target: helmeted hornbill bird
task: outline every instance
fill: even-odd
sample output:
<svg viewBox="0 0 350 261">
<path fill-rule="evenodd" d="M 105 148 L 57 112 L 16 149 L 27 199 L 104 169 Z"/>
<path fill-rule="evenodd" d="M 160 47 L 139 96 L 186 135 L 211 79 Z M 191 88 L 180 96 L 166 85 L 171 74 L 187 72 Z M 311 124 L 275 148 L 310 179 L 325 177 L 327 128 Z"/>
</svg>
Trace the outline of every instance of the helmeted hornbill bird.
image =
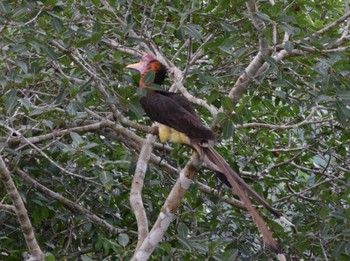
<svg viewBox="0 0 350 261">
<path fill-rule="evenodd" d="M 264 198 L 259 195 L 249 186 L 245 182 L 229 165 L 211 145 L 216 139 L 216 135 L 208 128 L 204 125 L 189 101 L 184 97 L 172 92 L 150 89 L 146 95 L 140 98 L 140 103 L 148 117 L 155 122 L 157 122 L 159 139 L 163 142 L 167 141 L 184 144 L 188 145 L 197 151 L 207 165 L 215 171 L 226 178 L 234 193 L 239 196 L 252 216 L 253 220 L 262 234 L 265 242 L 277 255 L 279 260 L 285 260 L 285 257 L 280 250 L 277 243 L 273 238 L 264 221 L 256 209 L 251 203 L 248 195 L 260 203 L 270 212 L 284 222 L 294 226 L 278 212 L 269 205 Z M 140 87 L 145 88 L 151 84 L 156 84 L 161 85 L 165 79 L 167 71 L 165 66 L 161 63 L 153 55 L 147 54 L 137 63 L 128 65 L 127 67 L 139 71 L 141 75 L 140 82 Z M 154 79 L 152 83 L 147 83 L 143 80 L 150 71 L 154 71 Z"/>
</svg>

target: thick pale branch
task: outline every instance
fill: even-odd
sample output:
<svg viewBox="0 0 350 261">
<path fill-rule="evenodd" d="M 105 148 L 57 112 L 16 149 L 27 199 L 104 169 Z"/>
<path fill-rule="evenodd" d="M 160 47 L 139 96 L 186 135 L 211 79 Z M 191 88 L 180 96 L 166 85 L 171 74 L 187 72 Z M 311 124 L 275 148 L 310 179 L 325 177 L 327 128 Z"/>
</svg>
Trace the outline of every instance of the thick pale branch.
<svg viewBox="0 0 350 261">
<path fill-rule="evenodd" d="M 6 210 L 12 212 L 16 212 L 16 210 L 15 206 L 6 204 L 1 204 L 0 202 L 0 209 Z"/>
<path fill-rule="evenodd" d="M 246 3 L 247 8 L 249 16 L 250 17 L 255 28 L 258 32 L 262 32 L 264 31 L 266 27 L 264 22 L 256 16 L 253 14 L 256 13 L 258 10 L 256 4 L 254 0 L 248 0 Z"/>
<path fill-rule="evenodd" d="M 245 71 L 237 80 L 235 84 L 229 93 L 229 97 L 236 103 L 241 99 L 244 93 L 248 88 L 251 80 L 257 75 L 260 75 L 268 69 L 269 65 L 268 63 L 264 62 L 263 53 L 268 52 L 268 49 L 263 50 L 261 46 L 261 38 L 260 41 L 260 51 L 254 58 Z M 263 22 L 258 19 L 253 15 L 256 10 L 255 1 L 251 0 L 247 2 L 248 13 L 249 13 L 254 25 L 257 30 L 263 31 L 264 26 Z M 338 19 L 322 29 L 314 33 L 314 37 L 320 35 L 332 29 L 336 26 L 343 22 L 350 17 L 350 13 L 349 11 Z M 282 50 L 271 57 L 276 61 L 279 62 L 291 56 L 298 55 L 302 54 L 302 52 L 295 50 L 291 52 L 287 52 L 286 50 Z M 340 51 L 345 51 L 349 48 L 345 47 L 344 48 L 332 49 L 327 52 Z M 345 39 L 348 37 L 343 35 L 341 39 Z M 310 40 L 312 38 L 305 38 L 304 41 Z M 343 40 L 338 42 L 343 44 Z M 311 51 L 320 51 L 311 49 Z M 296 43 L 300 43 L 300 41 L 296 41 Z M 334 45 L 331 46 L 334 47 Z"/>
<path fill-rule="evenodd" d="M 342 16 L 330 24 L 321 29 L 314 33 L 315 36 L 323 34 L 328 31 L 329 31 L 343 22 L 347 20 L 350 16 L 350 11 L 348 11 Z M 310 40 L 310 38 L 306 38 L 305 40 Z"/>
<path fill-rule="evenodd" d="M 34 234 L 33 228 L 26 209 L 22 199 L 12 179 L 11 174 L 6 165 L 3 159 L 0 154 L 0 172 L 1 178 L 4 184 L 13 203 L 18 222 L 19 222 L 26 242 L 28 248 L 31 254 L 30 261 L 35 261 L 44 260 L 44 255 L 39 246 Z"/>
<path fill-rule="evenodd" d="M 132 261 L 138 261 L 147 260 L 157 246 L 167 230 L 186 192 L 192 183 L 192 180 L 196 177 L 198 168 L 201 163 L 201 159 L 197 153 L 193 153 L 192 157 L 185 167 L 181 172 L 179 177 L 162 208 L 158 218 L 149 234 L 143 242 L 141 246 L 134 254 Z"/>
<path fill-rule="evenodd" d="M 234 103 L 238 103 L 238 102 L 242 97 L 245 92 L 249 87 L 251 81 L 257 74 L 261 67 L 265 63 L 263 56 L 272 54 L 269 48 L 268 43 L 263 34 L 266 27 L 264 22 L 253 14 L 258 11 L 256 4 L 254 0 L 248 0 L 246 4 L 248 11 L 248 13 L 252 21 L 254 26 L 259 33 L 259 51 L 252 61 L 250 63 L 243 74 L 238 78 L 233 87 L 230 91 L 228 96 L 232 99 Z"/>
<path fill-rule="evenodd" d="M 148 163 L 152 154 L 153 145 L 156 139 L 156 136 L 149 134 L 142 146 L 138 161 L 137 162 L 135 172 L 132 183 L 130 194 L 130 204 L 135 215 L 137 221 L 138 231 L 138 243 L 136 248 L 136 252 L 137 251 L 148 234 L 148 222 L 146 212 L 144 208 L 142 197 L 142 190 L 144 182 L 145 175 L 147 170 Z"/>
<path fill-rule="evenodd" d="M 229 97 L 233 100 L 234 103 L 238 103 L 238 102 L 242 97 L 245 92 L 248 88 L 251 81 L 264 63 L 265 61 L 261 52 L 259 52 L 248 66 L 245 71 L 237 80 L 233 87 L 229 93 Z"/>
</svg>

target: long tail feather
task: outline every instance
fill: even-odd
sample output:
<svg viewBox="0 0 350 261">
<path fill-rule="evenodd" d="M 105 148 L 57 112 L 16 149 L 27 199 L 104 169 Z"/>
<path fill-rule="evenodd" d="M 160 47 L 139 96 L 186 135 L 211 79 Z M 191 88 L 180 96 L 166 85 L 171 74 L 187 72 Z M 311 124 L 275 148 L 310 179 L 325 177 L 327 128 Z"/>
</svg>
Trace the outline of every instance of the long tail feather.
<svg viewBox="0 0 350 261">
<path fill-rule="evenodd" d="M 234 178 L 243 191 L 247 192 L 251 197 L 259 203 L 273 215 L 277 218 L 283 223 L 289 225 L 292 229 L 295 234 L 296 232 L 295 225 L 288 220 L 285 216 L 269 205 L 263 197 L 261 196 L 248 185 L 245 182 L 229 165 L 230 175 Z M 219 168 L 215 164 L 215 159 L 211 158 L 210 157 L 210 153 L 206 155 L 204 155 L 204 162 L 209 168 L 213 169 L 220 180 L 224 182 L 227 186 L 231 186 L 225 174 L 221 172 Z M 211 149 L 213 150 L 219 155 L 212 147 Z M 203 151 L 203 147 L 199 146 Z M 220 154 L 220 158 L 222 158 L 221 156 Z"/>
<path fill-rule="evenodd" d="M 265 222 L 260 215 L 256 209 L 252 204 L 247 194 L 248 193 L 255 199 L 260 202 L 265 202 L 264 207 L 268 206 L 270 213 L 272 209 L 275 213 L 279 213 L 267 204 L 265 200 L 248 186 L 229 165 L 222 157 L 218 152 L 210 146 L 205 146 L 197 145 L 195 147 L 197 151 L 202 152 L 204 161 L 206 157 L 210 162 L 210 164 L 214 164 L 217 168 L 216 170 L 224 174 L 231 185 L 233 192 L 238 195 L 245 205 L 247 209 L 250 213 L 254 222 L 262 234 L 265 243 L 276 253 L 279 260 L 286 260 L 285 257 L 280 250 L 277 243 L 273 238 L 271 233 L 267 227 Z"/>
</svg>

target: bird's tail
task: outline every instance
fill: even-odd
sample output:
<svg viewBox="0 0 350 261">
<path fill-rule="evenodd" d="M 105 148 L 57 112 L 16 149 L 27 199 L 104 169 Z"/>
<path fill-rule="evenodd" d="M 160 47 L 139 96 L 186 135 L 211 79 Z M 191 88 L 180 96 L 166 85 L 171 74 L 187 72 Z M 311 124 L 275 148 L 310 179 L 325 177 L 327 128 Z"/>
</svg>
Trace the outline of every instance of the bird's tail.
<svg viewBox="0 0 350 261">
<path fill-rule="evenodd" d="M 234 193 L 238 195 L 243 202 L 247 209 L 250 213 L 254 222 L 257 226 L 263 237 L 265 243 L 275 252 L 277 256 L 280 261 L 286 260 L 285 256 L 280 250 L 277 242 L 273 238 L 271 233 L 267 227 L 265 222 L 256 209 L 252 204 L 247 194 L 248 194 L 261 203 L 272 213 L 278 213 L 259 195 L 248 186 L 241 177 L 237 174 L 214 148 L 210 146 L 203 146 L 199 145 L 194 147 L 203 157 L 205 163 L 216 170 L 224 174 L 229 182 Z"/>
<path fill-rule="evenodd" d="M 237 183 L 241 188 L 244 191 L 251 197 L 255 200 L 260 204 L 283 223 L 289 225 L 292 229 L 295 234 L 297 232 L 294 224 L 289 221 L 285 216 L 269 205 L 266 200 L 248 185 L 245 182 L 227 163 L 212 147 L 206 147 L 198 146 L 202 151 L 210 148 L 218 157 L 210 157 L 211 153 L 205 153 L 204 158 L 204 163 L 210 168 L 215 171 L 218 178 L 227 186 L 232 187 L 229 181 L 228 182 L 227 174 L 224 174 L 220 169 L 215 163 L 215 159 L 219 157 L 226 163 L 229 169 L 231 176 L 235 179 Z"/>
</svg>

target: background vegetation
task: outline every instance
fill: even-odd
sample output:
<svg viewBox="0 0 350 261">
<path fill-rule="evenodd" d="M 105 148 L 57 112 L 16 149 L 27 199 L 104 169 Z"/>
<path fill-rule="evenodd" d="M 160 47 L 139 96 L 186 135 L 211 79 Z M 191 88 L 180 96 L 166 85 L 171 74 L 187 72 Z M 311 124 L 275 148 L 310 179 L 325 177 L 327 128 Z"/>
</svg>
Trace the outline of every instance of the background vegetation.
<svg viewBox="0 0 350 261">
<path fill-rule="evenodd" d="M 137 101 L 142 93 L 138 88 L 139 75 L 125 69 L 126 65 L 137 60 L 145 53 L 154 53 L 169 67 L 169 76 L 164 88 L 181 92 L 194 103 L 200 115 L 219 135 L 217 149 L 244 178 L 275 207 L 280 210 L 296 225 L 298 233 L 274 220 L 270 214 L 261 209 L 262 214 L 290 260 L 348 260 L 350 251 L 349 167 L 350 69 L 349 19 L 350 11 L 348 1 L 307 0 L 256 1 L 256 10 L 251 10 L 244 0 L 226 1 L 147 1 L 89 0 L 7 1 L 0 2 L 0 153 L 24 202 L 39 245 L 49 260 L 130 260 L 137 242 L 137 224 L 129 203 L 129 194 L 136 161 L 150 122 L 145 116 Z M 222 196 L 233 196 L 204 166 L 186 196 L 163 241 L 152 255 L 152 260 L 272 260 L 275 254 L 262 246 L 262 239 L 246 211 L 226 202 Z M 183 168 L 191 154 L 188 148 L 168 143 L 164 150 L 159 143 L 152 152 L 163 159 L 161 164 L 155 157 L 149 166 L 143 189 L 143 198 L 150 224 L 154 222 L 162 205 L 177 177 L 177 170 Z M 3 184 L 0 188 L 0 260 L 20 260 L 28 250 L 7 189 Z M 217 190 L 204 192 L 203 184 Z"/>
</svg>

